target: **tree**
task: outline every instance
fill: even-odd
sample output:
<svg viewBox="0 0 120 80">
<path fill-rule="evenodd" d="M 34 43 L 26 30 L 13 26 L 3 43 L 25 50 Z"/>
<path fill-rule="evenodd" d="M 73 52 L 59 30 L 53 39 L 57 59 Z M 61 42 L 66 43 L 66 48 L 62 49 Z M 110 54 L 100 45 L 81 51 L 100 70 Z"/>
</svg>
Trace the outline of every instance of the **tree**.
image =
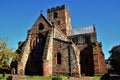
<svg viewBox="0 0 120 80">
<path fill-rule="evenodd" d="M 16 53 L 12 51 L 14 50 L 12 48 L 8 48 L 7 45 L 7 40 L 8 42 L 7 38 L 1 38 L 0 36 L 0 69 L 5 70 L 3 69 L 8 69 L 9 71 L 10 67 L 10 64 L 11 60 L 16 60 L 18 58 Z"/>
<path fill-rule="evenodd" d="M 109 58 L 109 60 L 108 60 L 110 64 L 114 71 L 114 72 L 119 73 L 120 71 L 120 45 L 116 46 L 115 46 L 109 51 L 111 55 Z"/>
</svg>

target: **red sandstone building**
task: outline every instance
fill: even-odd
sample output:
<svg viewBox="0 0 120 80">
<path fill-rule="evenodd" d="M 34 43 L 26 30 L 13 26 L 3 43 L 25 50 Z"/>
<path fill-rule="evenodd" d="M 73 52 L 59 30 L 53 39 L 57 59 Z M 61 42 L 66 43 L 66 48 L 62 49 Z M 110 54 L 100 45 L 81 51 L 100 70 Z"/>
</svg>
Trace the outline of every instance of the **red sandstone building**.
<svg viewBox="0 0 120 80">
<path fill-rule="evenodd" d="M 16 68 L 17 72 L 17 74 L 36 75 L 45 76 L 54 76 L 58 75 L 67 76 L 81 76 L 81 74 L 88 75 L 102 75 L 106 73 L 107 71 L 105 62 L 104 55 L 102 51 L 102 44 L 97 41 L 96 29 L 95 25 L 77 29 L 72 29 L 70 19 L 70 14 L 65 5 L 61 5 L 63 6 L 58 6 L 47 10 L 47 18 L 44 17 L 42 13 L 40 15 L 33 25 L 31 29 L 29 31 L 28 29 L 28 34 L 26 40 L 23 42 L 19 42 L 19 46 L 16 52 L 20 55 L 20 61 L 18 61 L 17 65 L 12 67 Z"/>
</svg>

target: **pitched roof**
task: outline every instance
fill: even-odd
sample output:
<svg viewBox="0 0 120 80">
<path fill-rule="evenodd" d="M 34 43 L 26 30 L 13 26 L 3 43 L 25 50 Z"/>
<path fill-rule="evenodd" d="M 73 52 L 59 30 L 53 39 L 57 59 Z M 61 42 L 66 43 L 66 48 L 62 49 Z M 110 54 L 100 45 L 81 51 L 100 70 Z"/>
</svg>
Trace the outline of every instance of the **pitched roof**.
<svg viewBox="0 0 120 80">
<path fill-rule="evenodd" d="M 81 28 L 74 29 L 72 30 L 72 34 L 70 35 L 75 35 L 86 34 L 96 32 L 94 24 L 93 26 L 89 26 Z"/>
<path fill-rule="evenodd" d="M 41 16 L 48 24 L 48 25 L 52 26 L 52 23 L 45 18 L 41 12 L 39 19 Z"/>
</svg>

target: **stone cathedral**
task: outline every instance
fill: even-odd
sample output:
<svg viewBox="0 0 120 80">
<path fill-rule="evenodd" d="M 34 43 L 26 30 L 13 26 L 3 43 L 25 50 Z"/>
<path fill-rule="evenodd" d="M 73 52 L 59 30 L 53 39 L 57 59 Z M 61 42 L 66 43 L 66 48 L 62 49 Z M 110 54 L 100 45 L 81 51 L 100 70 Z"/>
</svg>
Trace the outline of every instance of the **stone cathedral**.
<svg viewBox="0 0 120 80">
<path fill-rule="evenodd" d="M 41 12 L 40 15 L 35 22 L 30 30 L 28 30 L 27 35 L 27 37 L 25 41 L 21 41 L 17 44 L 19 44 L 17 51 L 16 50 L 17 54 L 19 54 L 20 59 L 19 61 L 15 63 L 15 62 L 12 63 L 14 68 L 16 69 L 16 73 L 19 74 L 31 75 L 50 76 L 78 76 L 78 77 L 82 75 L 90 76 L 95 75 L 102 75 L 106 73 L 107 72 L 106 65 L 103 52 L 102 49 L 102 43 L 97 41 L 96 29 L 95 25 L 85 27 L 76 29 L 72 29 L 71 25 L 71 21 L 70 14 L 68 10 L 65 5 L 61 5 L 61 6 L 54 7 L 47 10 L 47 19 Z"/>
</svg>

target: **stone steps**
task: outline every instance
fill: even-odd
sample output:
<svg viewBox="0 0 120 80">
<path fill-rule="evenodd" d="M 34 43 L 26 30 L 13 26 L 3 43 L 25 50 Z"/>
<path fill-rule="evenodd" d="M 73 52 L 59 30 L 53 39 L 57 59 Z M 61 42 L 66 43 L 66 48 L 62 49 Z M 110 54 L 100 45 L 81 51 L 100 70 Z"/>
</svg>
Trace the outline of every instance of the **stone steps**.
<svg viewBox="0 0 120 80">
<path fill-rule="evenodd" d="M 25 80 L 25 76 L 16 75 L 13 75 L 9 76 L 10 77 L 6 80 Z"/>
</svg>

